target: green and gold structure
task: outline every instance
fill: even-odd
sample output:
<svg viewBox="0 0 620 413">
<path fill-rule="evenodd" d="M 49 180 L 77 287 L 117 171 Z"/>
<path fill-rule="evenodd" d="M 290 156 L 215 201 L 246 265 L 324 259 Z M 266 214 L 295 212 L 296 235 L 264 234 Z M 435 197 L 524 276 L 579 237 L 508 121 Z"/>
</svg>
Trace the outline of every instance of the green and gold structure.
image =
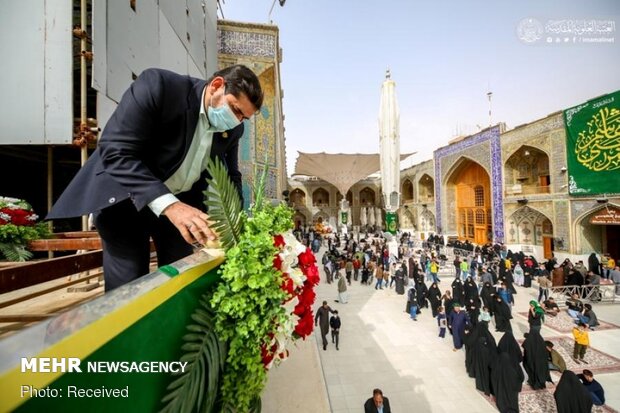
<svg viewBox="0 0 620 413">
<path fill-rule="evenodd" d="M 112 411 L 155 412 L 163 407 L 161 400 L 173 376 L 168 372 L 92 372 L 95 366 L 112 366 L 109 362 L 125 362 L 125 367 L 141 366 L 145 369 L 174 362 L 178 363 L 181 356 L 182 337 L 200 297 L 219 281 L 218 268 L 224 260 L 223 255 L 213 251 L 202 250 L 169 266 L 160 269 L 114 291 L 0 341 L 0 412 L 108 412 Z M 65 360 L 78 358 L 80 371 L 53 371 L 52 364 L 46 367 L 50 372 L 33 371 L 33 364 L 48 359 Z M 31 365 L 25 367 L 22 360 L 27 360 Z"/>
</svg>

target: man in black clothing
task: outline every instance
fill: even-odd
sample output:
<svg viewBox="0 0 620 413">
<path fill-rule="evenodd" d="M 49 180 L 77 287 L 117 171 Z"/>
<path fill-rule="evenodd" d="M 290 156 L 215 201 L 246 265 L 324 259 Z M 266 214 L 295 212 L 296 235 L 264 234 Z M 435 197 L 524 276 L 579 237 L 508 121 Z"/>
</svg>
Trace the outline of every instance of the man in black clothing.
<svg viewBox="0 0 620 413">
<path fill-rule="evenodd" d="M 382 390 L 378 389 L 373 389 L 373 397 L 367 400 L 364 405 L 364 413 L 391 413 L 391 410 L 388 398 L 383 396 Z"/>
<path fill-rule="evenodd" d="M 571 298 L 566 301 L 568 315 L 569 314 L 572 318 L 577 319 L 577 317 L 583 310 L 583 305 L 582 301 L 578 299 L 578 294 L 574 293 Z"/>
<path fill-rule="evenodd" d="M 341 325 L 341 320 L 338 314 L 338 310 L 334 310 L 334 314 L 330 319 L 331 335 L 332 339 L 332 343 L 335 343 L 336 347 L 336 350 L 339 350 L 339 332 Z"/>
<path fill-rule="evenodd" d="M 322 339 L 323 349 L 326 350 L 328 342 L 326 337 L 329 331 L 329 313 L 333 313 L 336 312 L 328 306 L 327 301 L 323 301 L 322 305 L 317 311 L 315 317 L 315 327 L 320 321 L 320 327 Z"/>
<path fill-rule="evenodd" d="M 578 374 L 577 376 L 582 383 L 589 392 L 592 399 L 593 405 L 601 406 L 605 404 L 604 390 L 600 383 L 594 379 L 592 371 L 585 369 L 582 374 Z"/>
</svg>

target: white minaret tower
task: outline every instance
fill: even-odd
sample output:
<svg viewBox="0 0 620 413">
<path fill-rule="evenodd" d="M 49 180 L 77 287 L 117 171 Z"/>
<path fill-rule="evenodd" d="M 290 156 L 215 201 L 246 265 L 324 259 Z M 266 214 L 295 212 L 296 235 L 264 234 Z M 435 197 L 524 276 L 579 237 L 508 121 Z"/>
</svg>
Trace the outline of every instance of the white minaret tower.
<svg viewBox="0 0 620 413">
<path fill-rule="evenodd" d="M 399 111 L 395 89 L 395 83 L 391 78 L 390 70 L 386 70 L 386 78 L 382 85 L 381 94 L 381 100 L 379 118 L 380 142 L 380 157 L 381 171 L 382 193 L 386 215 L 387 230 L 392 233 L 396 233 L 396 212 L 400 204 L 400 154 L 399 131 Z M 392 228 L 392 221 L 394 224 Z"/>
</svg>

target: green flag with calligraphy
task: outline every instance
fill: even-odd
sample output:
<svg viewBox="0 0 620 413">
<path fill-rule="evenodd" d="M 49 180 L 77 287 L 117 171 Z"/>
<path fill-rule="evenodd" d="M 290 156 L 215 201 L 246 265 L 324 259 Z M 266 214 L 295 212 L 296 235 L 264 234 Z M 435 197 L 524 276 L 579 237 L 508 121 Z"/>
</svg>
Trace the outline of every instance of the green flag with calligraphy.
<svg viewBox="0 0 620 413">
<path fill-rule="evenodd" d="M 610 94 L 592 100 L 564 111 L 564 117 L 567 141 L 567 152 L 569 183 L 569 195 L 585 195 L 610 194 L 620 192 L 620 90 Z"/>
</svg>

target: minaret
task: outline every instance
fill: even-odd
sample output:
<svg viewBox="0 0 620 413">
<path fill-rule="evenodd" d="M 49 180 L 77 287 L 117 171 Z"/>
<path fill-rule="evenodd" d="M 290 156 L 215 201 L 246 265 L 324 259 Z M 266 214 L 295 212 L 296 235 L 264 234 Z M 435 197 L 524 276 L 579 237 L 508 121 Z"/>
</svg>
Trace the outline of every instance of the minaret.
<svg viewBox="0 0 620 413">
<path fill-rule="evenodd" d="M 380 148 L 381 179 L 383 200 L 386 213 L 386 228 L 390 233 L 395 233 L 397 229 L 396 220 L 396 212 L 400 204 L 400 153 L 399 130 L 399 111 L 395 89 L 395 83 L 391 78 L 390 69 L 386 70 L 386 78 L 382 85 L 380 110 L 379 114 Z"/>
</svg>

